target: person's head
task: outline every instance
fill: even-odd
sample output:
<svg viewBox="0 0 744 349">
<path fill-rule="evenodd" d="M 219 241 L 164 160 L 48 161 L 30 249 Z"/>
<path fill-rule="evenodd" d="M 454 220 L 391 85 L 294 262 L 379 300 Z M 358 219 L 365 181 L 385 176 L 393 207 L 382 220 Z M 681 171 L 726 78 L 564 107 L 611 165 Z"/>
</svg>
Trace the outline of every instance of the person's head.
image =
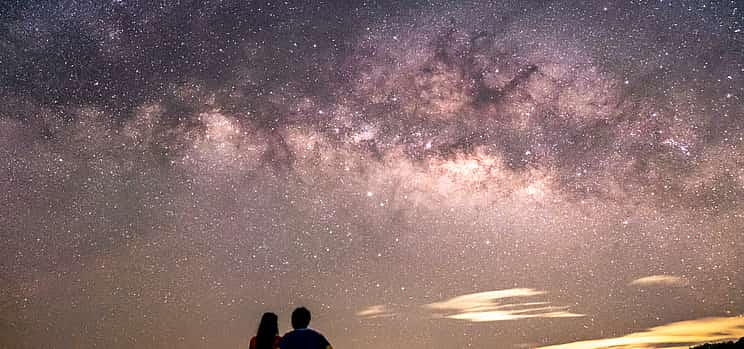
<svg viewBox="0 0 744 349">
<path fill-rule="evenodd" d="M 269 339 L 273 340 L 275 336 L 279 334 L 278 325 L 278 317 L 275 313 L 267 312 L 263 314 L 263 315 L 260 321 L 256 337 L 259 339 L 269 338 Z"/>
<path fill-rule="evenodd" d="M 292 328 L 297 329 L 307 328 L 309 324 L 311 319 L 311 315 L 309 310 L 303 307 L 297 307 L 292 313 L 291 318 Z"/>
</svg>

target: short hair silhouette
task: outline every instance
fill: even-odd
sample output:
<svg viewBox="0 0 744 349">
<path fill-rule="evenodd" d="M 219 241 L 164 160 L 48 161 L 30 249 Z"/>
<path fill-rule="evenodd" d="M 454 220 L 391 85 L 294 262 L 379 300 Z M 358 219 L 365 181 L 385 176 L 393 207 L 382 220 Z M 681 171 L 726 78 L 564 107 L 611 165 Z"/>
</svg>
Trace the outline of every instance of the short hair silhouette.
<svg viewBox="0 0 744 349">
<path fill-rule="evenodd" d="M 309 324 L 311 319 L 311 315 L 309 310 L 303 307 L 297 307 L 292 313 L 291 318 L 292 328 L 297 329 L 307 328 Z"/>
</svg>

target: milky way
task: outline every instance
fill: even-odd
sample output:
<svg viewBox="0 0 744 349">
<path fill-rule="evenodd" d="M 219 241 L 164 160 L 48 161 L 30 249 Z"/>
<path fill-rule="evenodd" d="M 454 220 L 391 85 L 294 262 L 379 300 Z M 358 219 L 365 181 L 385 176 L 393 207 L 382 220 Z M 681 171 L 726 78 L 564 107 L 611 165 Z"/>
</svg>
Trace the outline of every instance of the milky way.
<svg viewBox="0 0 744 349">
<path fill-rule="evenodd" d="M 545 346 L 647 348 L 680 346 L 744 336 L 744 254 L 744 8 L 737 1 L 695 1 L 343 2 L 155 1 L 150 0 L 6 2 L 0 5 L 0 344 L 1 348 L 245 348 L 263 311 L 278 312 L 281 332 L 289 330 L 289 312 L 300 304 L 314 312 L 312 326 L 323 332 L 336 348 L 528 348 Z M 679 327 L 697 337 L 679 337 Z"/>
</svg>

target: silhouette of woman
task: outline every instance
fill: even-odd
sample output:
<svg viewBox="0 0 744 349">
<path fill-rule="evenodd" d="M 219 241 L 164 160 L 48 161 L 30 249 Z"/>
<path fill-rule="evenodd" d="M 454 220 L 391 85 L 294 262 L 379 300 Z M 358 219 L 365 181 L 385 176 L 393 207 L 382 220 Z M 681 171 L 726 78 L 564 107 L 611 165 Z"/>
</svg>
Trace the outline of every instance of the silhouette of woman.
<svg viewBox="0 0 744 349">
<path fill-rule="evenodd" d="M 250 342 L 249 349 L 278 349 L 278 344 L 281 338 L 278 334 L 278 318 L 276 314 L 269 312 L 263 314 L 258 328 L 257 335 L 251 338 Z"/>
</svg>

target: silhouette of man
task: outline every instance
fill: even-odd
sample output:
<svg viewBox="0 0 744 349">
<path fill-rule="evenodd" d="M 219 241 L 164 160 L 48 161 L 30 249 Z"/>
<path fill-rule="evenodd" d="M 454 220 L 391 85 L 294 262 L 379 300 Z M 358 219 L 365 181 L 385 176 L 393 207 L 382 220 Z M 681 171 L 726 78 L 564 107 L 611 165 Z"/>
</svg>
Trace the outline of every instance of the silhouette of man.
<svg viewBox="0 0 744 349">
<path fill-rule="evenodd" d="M 299 307 L 292 312 L 291 319 L 293 330 L 285 334 L 280 341 L 278 345 L 280 349 L 334 349 L 323 335 L 313 330 L 308 328 L 311 317 L 310 311 L 303 307 Z"/>
</svg>

